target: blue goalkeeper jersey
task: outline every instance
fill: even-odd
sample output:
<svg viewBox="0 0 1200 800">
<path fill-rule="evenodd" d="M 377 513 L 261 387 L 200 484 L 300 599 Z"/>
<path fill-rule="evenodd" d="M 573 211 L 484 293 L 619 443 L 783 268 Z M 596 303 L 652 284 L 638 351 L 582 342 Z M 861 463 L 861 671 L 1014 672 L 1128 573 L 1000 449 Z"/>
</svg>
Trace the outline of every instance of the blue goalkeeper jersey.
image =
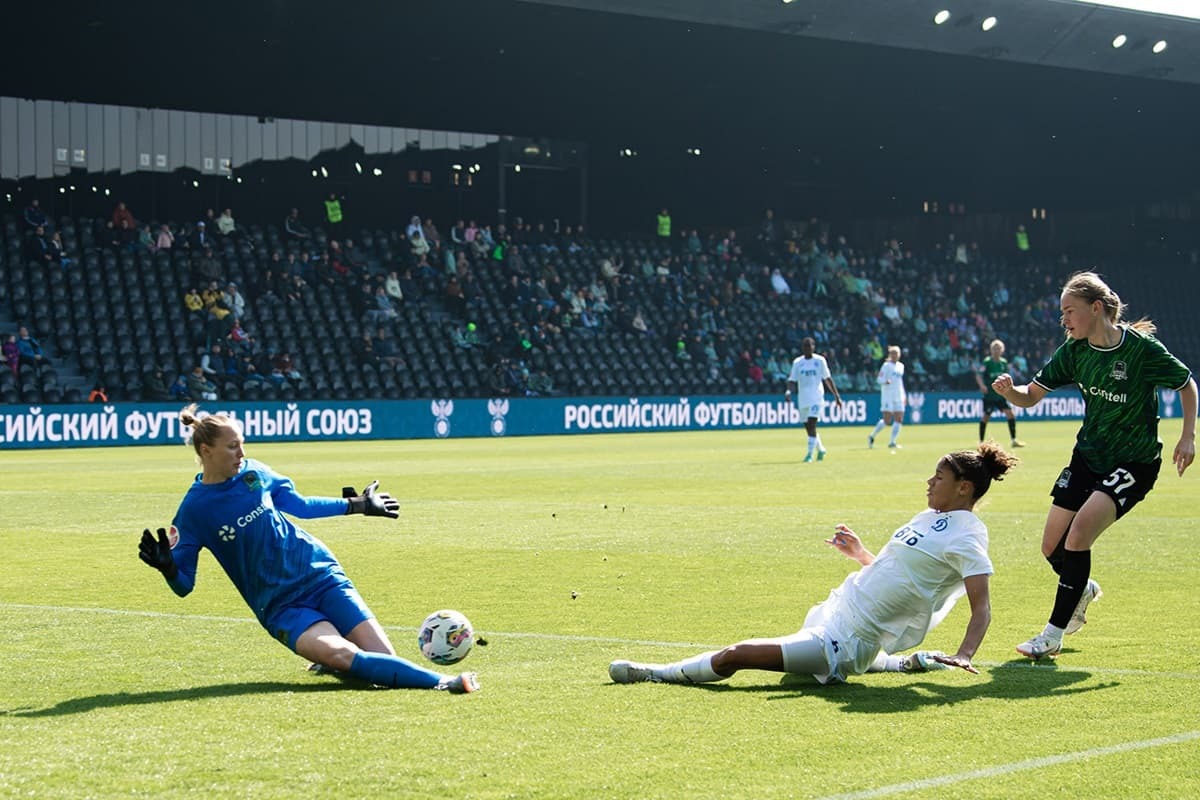
<svg viewBox="0 0 1200 800">
<path fill-rule="evenodd" d="M 194 588 L 199 550 L 206 547 L 220 564 L 261 623 L 265 624 L 279 609 L 296 602 L 331 579 L 345 580 L 344 572 L 332 553 L 323 543 L 292 523 L 283 513 L 300 518 L 316 518 L 346 514 L 348 504 L 345 499 L 322 497 L 306 498 L 297 492 L 291 480 L 260 462 L 247 458 L 237 476 L 218 484 L 203 484 L 199 474 L 181 503 L 173 521 L 171 543 L 178 574 L 167 582 L 181 598 Z"/>
</svg>

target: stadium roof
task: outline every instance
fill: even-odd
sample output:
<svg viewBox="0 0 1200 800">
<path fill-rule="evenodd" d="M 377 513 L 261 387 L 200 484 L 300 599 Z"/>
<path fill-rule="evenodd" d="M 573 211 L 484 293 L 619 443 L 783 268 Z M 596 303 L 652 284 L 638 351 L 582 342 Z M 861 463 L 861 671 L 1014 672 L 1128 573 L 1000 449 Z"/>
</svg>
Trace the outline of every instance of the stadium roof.
<svg viewBox="0 0 1200 800">
<path fill-rule="evenodd" d="M 527 0 L 538 3 L 748 29 L 802 37 L 899 48 L 973 58 L 991 59 L 1109 74 L 1200 83 L 1200 3 L 1193 0 L 921 0 L 621 0 Z"/>
<path fill-rule="evenodd" d="M 1126 12 L 1064 0 L 697 0 L 405 0 L 373 0 L 337 6 L 315 0 L 213 1 L 199 6 L 132 0 L 119 4 L 21 4 L 5 12 L 7 30 L 18 32 L 0 52 L 0 95 L 401 126 L 542 136 L 589 142 L 598 167 L 628 146 L 647 161 L 701 147 L 704 161 L 742 172 L 772 171 L 797 187 L 873 186 L 880 194 L 916 184 L 958 192 L 1004 193 L 1074 191 L 1080 196 L 1180 190 L 1197 185 L 1200 159 L 1194 132 L 1200 128 L 1200 23 Z M 1161 35 L 1170 45 L 1157 55 L 1142 46 Z M 952 13 L 945 25 L 934 25 L 931 15 L 943 7 Z M 1111 47 L 1117 26 L 1129 38 L 1125 48 Z M 985 34 L 980 26 L 985 15 L 997 15 L 997 26 Z"/>
</svg>

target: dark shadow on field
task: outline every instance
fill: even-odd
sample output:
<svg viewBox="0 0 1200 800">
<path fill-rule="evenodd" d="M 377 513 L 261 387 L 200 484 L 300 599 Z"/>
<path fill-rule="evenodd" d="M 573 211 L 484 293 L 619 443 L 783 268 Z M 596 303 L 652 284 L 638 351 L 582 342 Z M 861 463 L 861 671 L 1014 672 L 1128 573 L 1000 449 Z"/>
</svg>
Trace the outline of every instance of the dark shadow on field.
<svg viewBox="0 0 1200 800">
<path fill-rule="evenodd" d="M 968 684 L 939 682 L 939 678 L 949 674 L 944 672 L 927 673 L 916 683 L 896 684 L 892 680 L 903 680 L 903 676 L 895 674 L 877 674 L 853 677 L 848 683 L 823 686 L 810 676 L 784 675 L 778 682 L 759 685 L 731 685 L 720 683 L 698 684 L 696 688 L 717 692 L 769 692 L 768 700 L 781 700 L 799 697 L 814 697 L 841 705 L 846 712 L 886 713 L 911 711 L 922 707 L 948 705 L 984 698 L 995 699 L 1043 699 L 1118 687 L 1121 683 L 1114 681 L 1088 686 L 1073 685 L 1090 679 L 1091 672 L 1061 669 L 1054 665 L 1032 664 L 1023 660 L 983 669 L 974 682 Z"/>
<path fill-rule="evenodd" d="M 95 695 L 65 700 L 46 708 L 21 708 L 0 710 L 0 716 L 33 718 L 38 717 L 49 717 L 89 712 L 93 710 L 184 701 L 195 701 L 248 695 L 278 693 L 307 693 L 337 691 L 344 691 L 348 688 L 371 689 L 370 684 L 347 681 L 323 681 L 319 683 L 296 683 L 277 681 L 259 681 L 141 692 L 123 692 Z"/>
</svg>

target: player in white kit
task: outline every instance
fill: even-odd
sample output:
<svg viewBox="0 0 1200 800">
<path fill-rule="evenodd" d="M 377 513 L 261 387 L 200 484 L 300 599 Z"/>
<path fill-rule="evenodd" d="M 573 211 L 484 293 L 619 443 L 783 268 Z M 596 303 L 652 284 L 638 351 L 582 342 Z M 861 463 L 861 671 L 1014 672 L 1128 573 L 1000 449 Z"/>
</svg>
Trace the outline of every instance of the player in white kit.
<svg viewBox="0 0 1200 800">
<path fill-rule="evenodd" d="M 901 351 L 900 347 L 893 345 L 887 348 L 887 358 L 881 366 L 876 380 L 880 387 L 882 415 L 868 438 L 868 446 L 872 449 L 876 437 L 885 425 L 891 425 L 891 435 L 888 447 L 893 450 L 901 448 L 897 441 L 902 425 L 906 404 L 906 397 L 903 378 L 905 369 L 904 364 L 900 361 Z"/>
<path fill-rule="evenodd" d="M 610 663 L 609 674 L 615 683 L 659 682 L 691 684 L 724 680 L 743 668 L 812 675 L 821 683 L 843 682 L 847 676 L 867 672 L 910 672 L 955 666 L 976 673 L 971 662 L 990 624 L 989 577 L 993 570 L 988 554 L 987 526 L 972 512 L 977 501 L 1018 462 L 992 441 L 973 449 L 943 455 L 927 482 L 927 508 L 894 532 L 877 557 L 865 548 L 852 530 L 840 524 L 828 543 L 864 566 L 832 591 L 827 599 L 810 610 L 800 631 L 789 636 L 749 640 L 669 664 L 645 664 L 622 660 Z M 972 610 L 959 649 L 951 655 L 933 651 L 918 651 L 906 657 L 890 654 L 916 647 L 965 593 Z"/>
<path fill-rule="evenodd" d="M 808 447 L 804 462 L 812 462 L 815 449 L 818 461 L 823 460 L 827 452 L 817 432 L 817 424 L 824 406 L 826 389 L 833 394 L 836 404 L 841 408 L 843 401 L 833 381 L 826 359 L 821 355 L 815 353 L 815 340 L 807 336 L 801 343 L 802 355 L 794 359 L 787 381 L 786 398 L 790 400 L 795 394 L 795 401 L 805 421 L 805 426 L 808 437 Z"/>
</svg>

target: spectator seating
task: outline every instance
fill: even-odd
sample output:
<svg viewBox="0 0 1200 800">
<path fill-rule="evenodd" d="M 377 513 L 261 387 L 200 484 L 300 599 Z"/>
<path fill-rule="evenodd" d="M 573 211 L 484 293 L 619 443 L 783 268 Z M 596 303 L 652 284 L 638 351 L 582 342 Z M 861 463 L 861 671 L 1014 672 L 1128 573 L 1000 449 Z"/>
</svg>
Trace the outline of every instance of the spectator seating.
<svg viewBox="0 0 1200 800">
<path fill-rule="evenodd" d="M 441 254 L 419 268 L 402 230 L 361 230 L 354 239 L 365 263 L 353 279 L 317 267 L 307 291 L 290 300 L 262 282 L 275 254 L 327 251 L 327 235 L 320 229 L 302 246 L 284 239 L 278 225 L 248 224 L 239 237 L 213 242 L 223 284 L 232 281 L 245 292 L 247 325 L 261 374 L 269 373 L 268 355 L 288 352 L 302 378 L 275 382 L 216 375 L 220 397 L 231 400 L 482 397 L 522 388 L 492 383 L 492 365 L 506 357 L 530 372 L 546 372 L 559 393 L 575 395 L 659 395 L 780 393 L 779 376 L 753 381 L 735 370 L 736 357 L 744 350 L 762 364 L 772 357 L 784 373 L 799 350 L 796 331 L 819 334 L 818 350 L 828 355 L 844 390 L 872 390 L 878 360 L 861 345 L 873 338 L 903 346 L 912 389 L 973 389 L 970 372 L 953 375 L 943 354 L 964 351 L 974 365 L 996 335 L 1036 367 L 1062 339 L 1056 322 L 1060 265 L 1039 262 L 1018 267 L 985 254 L 964 265 L 946 259 L 940 251 L 913 257 L 888 246 L 866 254 L 842 245 L 822 248 L 829 262 L 820 291 L 809 292 L 810 263 L 783 248 L 751 244 L 743 254 L 712 237 L 699 248 L 709 260 L 707 275 L 685 246 L 672 251 L 658 240 L 545 237 L 519 228 L 510 239 L 519 248 L 501 261 L 463 247 L 471 287 L 461 307 L 445 301 L 447 274 Z M 24 235 L 14 219 L 5 218 L 0 236 L 0 318 L 27 325 L 56 354 L 54 367 L 0 372 L 0 400 L 6 403 L 78 402 L 92 381 L 105 381 L 111 400 L 141 400 L 145 370 L 163 366 L 168 381 L 189 371 L 211 344 L 215 331 L 202 314 L 189 314 L 182 297 L 195 283 L 190 252 L 180 246 L 150 254 L 107 245 L 104 221 L 83 217 L 58 221 L 70 266 L 30 263 L 23 257 Z M 1153 310 L 1173 351 L 1192 364 L 1200 345 L 1168 283 L 1120 278 L 1113 272 L 1114 286 Z M 569 313 L 564 291 L 596 284 L 602 258 L 623 264 L 598 328 L 586 329 Z M 363 311 L 362 281 L 375 285 L 390 269 L 414 268 L 410 290 L 391 317 L 378 324 Z M 390 357 L 363 356 L 362 338 L 382 326 L 396 349 Z M 776 295 L 761 278 L 767 265 L 782 267 L 794 291 Z M 915 316 L 889 322 L 880 313 L 884 296 L 907 302 Z M 480 341 L 464 346 L 447 333 L 472 321 Z M 548 275 L 545 291 L 512 290 L 512 275 L 529 274 L 531 287 Z M 936 345 L 923 377 L 911 369 L 926 340 Z M 646 333 L 628 324 L 640 310 Z M 703 344 L 712 344 L 716 361 L 702 355 Z M 1007 286 L 1008 300 L 996 300 L 999 284 Z M 924 317 L 930 329 L 922 333 L 914 317 Z"/>
</svg>

